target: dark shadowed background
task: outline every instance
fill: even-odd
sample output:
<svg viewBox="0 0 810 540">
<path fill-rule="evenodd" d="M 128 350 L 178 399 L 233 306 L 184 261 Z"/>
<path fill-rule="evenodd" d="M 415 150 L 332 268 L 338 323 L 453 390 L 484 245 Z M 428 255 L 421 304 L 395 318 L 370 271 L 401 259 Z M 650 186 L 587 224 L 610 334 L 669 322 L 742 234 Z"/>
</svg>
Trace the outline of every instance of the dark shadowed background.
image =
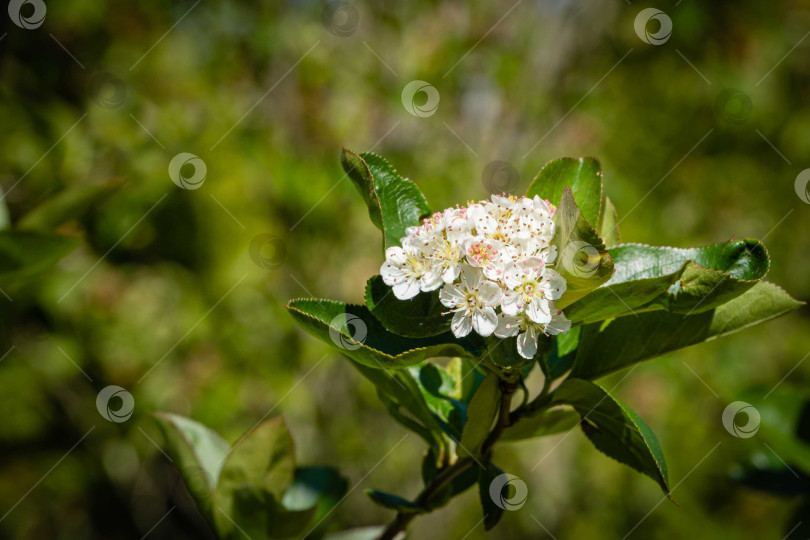
<svg viewBox="0 0 810 540">
<path fill-rule="evenodd" d="M 521 193 L 544 163 L 557 156 L 599 157 L 624 240 L 686 247 L 751 236 L 765 241 L 773 263 L 769 278 L 800 299 L 810 298 L 810 205 L 793 180 L 810 165 L 810 5 L 803 2 L 620 2 L 537 0 L 415 2 L 230 2 L 215 0 L 128 3 L 78 0 L 48 3 L 44 22 L 27 30 L 0 13 L 0 182 L 11 223 L 18 225 L 33 208 L 66 190 L 99 189 L 108 193 L 57 229 L 82 243 L 52 270 L 22 284 L 0 284 L 0 537 L 27 539 L 210 538 L 167 457 L 150 414 L 162 409 L 193 417 L 234 440 L 266 414 L 287 416 L 299 463 L 335 465 L 354 488 L 335 513 L 334 529 L 387 522 L 393 513 L 374 506 L 362 493 L 369 486 L 413 497 L 420 488 L 421 440 L 406 433 L 388 417 L 371 387 L 345 360 L 295 327 L 283 304 L 292 297 L 314 296 L 361 302 L 366 278 L 378 272 L 382 259 L 378 232 L 339 163 L 340 148 L 375 149 L 421 186 L 435 210 L 488 196 L 488 189 Z M 782 319 L 653 361 L 602 381 L 648 421 L 666 450 L 676 505 L 664 500 L 656 484 L 596 452 L 579 432 L 504 446 L 498 460 L 530 487 L 526 505 L 485 535 L 475 490 L 413 525 L 412 538 L 625 538 L 782 538 L 801 520 L 800 499 L 749 489 L 738 480 L 746 463 L 773 460 L 780 448 L 762 438 L 736 439 L 721 425 L 721 411 L 750 385 L 803 387 L 810 377 L 807 307 Z M 107 422 L 95 407 L 98 392 L 116 384 L 134 396 L 134 413 L 126 422 Z M 205 180 L 183 190 L 170 179 L 169 164 L 181 152 L 200 158 L 182 170 L 187 177 L 205 167 Z M 662 39 L 660 16 L 636 33 L 633 22 L 645 7 L 658 7 L 672 24 L 671 37 Z M 426 92 L 402 99 L 403 89 L 414 80 L 431 85 L 441 98 L 435 110 L 425 110 Z M 31 21 L 36 1 L 19 8 Z"/>
</svg>

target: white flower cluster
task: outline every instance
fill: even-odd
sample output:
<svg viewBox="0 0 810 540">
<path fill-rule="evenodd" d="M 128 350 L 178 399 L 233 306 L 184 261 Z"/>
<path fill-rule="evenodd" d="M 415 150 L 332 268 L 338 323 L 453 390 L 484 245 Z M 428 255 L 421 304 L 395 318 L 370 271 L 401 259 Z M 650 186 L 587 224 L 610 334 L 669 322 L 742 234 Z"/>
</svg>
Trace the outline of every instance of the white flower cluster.
<svg viewBox="0 0 810 540">
<path fill-rule="evenodd" d="M 540 333 L 551 335 L 567 331 L 572 324 L 553 304 L 566 290 L 566 280 L 550 267 L 557 257 L 557 248 L 550 244 L 556 230 L 552 218 L 556 208 L 547 201 L 536 198 L 492 195 L 492 200 L 449 209 L 425 219 L 423 225 L 409 228 L 399 247 L 391 247 L 386 250 L 386 260 L 380 271 L 384 282 L 390 286 L 398 299 L 407 300 L 421 293 L 440 289 L 440 301 L 454 314 L 451 325 L 453 334 L 460 338 L 474 330 L 483 337 L 495 334 L 498 338 L 517 337 L 518 352 L 528 360 L 536 355 Z"/>
</svg>

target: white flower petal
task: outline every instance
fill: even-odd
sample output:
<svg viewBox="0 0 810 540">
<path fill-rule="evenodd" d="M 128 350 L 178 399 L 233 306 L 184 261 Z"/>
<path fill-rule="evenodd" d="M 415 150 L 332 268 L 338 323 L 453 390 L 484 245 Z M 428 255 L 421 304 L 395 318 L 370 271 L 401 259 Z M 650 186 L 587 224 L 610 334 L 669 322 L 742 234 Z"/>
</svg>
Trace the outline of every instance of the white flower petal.
<svg viewBox="0 0 810 540">
<path fill-rule="evenodd" d="M 482 281 L 478 288 L 479 293 L 479 297 L 484 306 L 491 307 L 497 306 L 500 302 L 503 294 L 501 288 L 495 283 L 488 281 Z"/>
<path fill-rule="evenodd" d="M 476 332 L 483 337 L 486 337 L 493 334 L 498 324 L 498 318 L 493 308 L 479 308 L 474 311 L 472 318 L 472 325 Z"/>
<path fill-rule="evenodd" d="M 545 332 L 550 335 L 554 335 L 566 332 L 571 329 L 571 321 L 567 319 L 562 311 L 556 311 L 553 316 L 551 321 L 544 328 Z"/>
<path fill-rule="evenodd" d="M 395 297 L 401 300 L 406 300 L 415 297 L 420 291 L 419 285 L 417 279 L 407 279 L 404 281 L 396 284 L 392 287 Z"/>
<path fill-rule="evenodd" d="M 462 264 L 460 274 L 461 275 L 462 287 L 468 290 L 473 290 L 478 288 L 483 279 L 483 275 L 481 270 L 466 264 Z"/>
<path fill-rule="evenodd" d="M 404 272 L 401 267 L 395 266 L 388 262 L 385 262 L 379 270 L 385 284 L 392 287 L 406 278 Z"/>
<path fill-rule="evenodd" d="M 551 314 L 548 300 L 535 296 L 526 307 L 526 312 L 529 318 L 534 322 L 540 324 L 545 324 L 551 321 Z"/>
<path fill-rule="evenodd" d="M 522 312 L 524 307 L 521 303 L 520 300 L 521 295 L 514 291 L 506 291 L 502 294 L 501 303 L 502 312 L 510 316 L 515 316 Z"/>
<path fill-rule="evenodd" d="M 565 292 L 567 288 L 567 284 L 565 279 L 560 274 L 555 271 L 550 269 L 546 269 L 544 275 L 545 281 L 544 288 L 547 292 L 548 297 L 554 300 L 559 299 Z"/>
<path fill-rule="evenodd" d="M 538 278 L 542 275 L 545 265 L 542 259 L 537 257 L 527 257 L 516 264 L 517 268 L 526 276 L 529 276 L 534 279 Z"/>
<path fill-rule="evenodd" d="M 506 285 L 511 289 L 515 288 L 522 284 L 521 271 L 515 263 L 510 263 L 506 265 L 503 274 L 503 280 Z"/>
<path fill-rule="evenodd" d="M 546 264 L 552 264 L 556 259 L 558 253 L 558 249 L 556 245 L 552 245 L 545 253 L 545 258 Z"/>
<path fill-rule="evenodd" d="M 510 316 L 501 313 L 498 318 L 498 325 L 494 333 L 498 338 L 504 338 L 513 337 L 517 335 L 520 329 L 519 318 Z"/>
<path fill-rule="evenodd" d="M 470 317 L 465 315 L 468 312 L 459 311 L 454 314 L 451 324 L 451 330 L 455 337 L 460 338 L 464 337 L 471 333 L 473 328 Z"/>
<path fill-rule="evenodd" d="M 458 286 L 451 284 L 445 284 L 439 294 L 440 302 L 445 306 L 451 308 L 455 307 L 466 299 L 466 294 Z"/>
<path fill-rule="evenodd" d="M 407 260 L 407 255 L 404 249 L 397 246 L 393 246 L 386 249 L 385 254 L 386 260 L 391 263 L 397 265 L 402 265 L 406 264 Z"/>
<path fill-rule="evenodd" d="M 460 271 L 460 265 L 456 263 L 451 265 L 445 269 L 442 275 L 442 280 L 446 283 L 452 283 L 458 278 Z"/>
<path fill-rule="evenodd" d="M 442 286 L 443 284 L 442 276 L 440 267 L 433 267 L 426 272 L 419 281 L 419 286 L 422 291 L 427 292 L 435 290 Z"/>
<path fill-rule="evenodd" d="M 517 341 L 517 345 L 518 353 L 523 357 L 527 359 L 533 359 L 537 353 L 538 345 L 538 335 L 535 327 L 530 325 L 527 330 L 518 336 Z"/>
</svg>

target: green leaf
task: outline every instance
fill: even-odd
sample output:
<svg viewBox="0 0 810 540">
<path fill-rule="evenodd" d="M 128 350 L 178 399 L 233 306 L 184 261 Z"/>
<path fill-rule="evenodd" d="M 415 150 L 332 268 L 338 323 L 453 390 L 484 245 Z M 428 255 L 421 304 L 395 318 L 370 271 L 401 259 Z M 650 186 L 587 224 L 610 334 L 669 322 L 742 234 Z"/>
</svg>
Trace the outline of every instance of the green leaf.
<svg viewBox="0 0 810 540">
<path fill-rule="evenodd" d="M 308 538 L 321 537 L 332 520 L 326 518 L 343 498 L 348 489 L 348 480 L 339 474 L 338 470 L 325 466 L 308 466 L 296 468 L 293 481 L 283 496 L 282 503 L 287 510 L 300 511 L 315 509 L 311 520 L 317 523 L 316 529 L 307 535 Z"/>
<path fill-rule="evenodd" d="M 364 493 L 375 503 L 386 508 L 402 513 L 406 514 L 410 513 L 414 514 L 425 513 L 428 509 L 415 504 L 399 496 L 371 489 L 366 489 Z"/>
<path fill-rule="evenodd" d="M 464 403 L 468 403 L 475 390 L 483 379 L 485 375 L 476 368 L 476 364 L 471 359 L 463 357 L 455 357 L 450 360 L 446 366 L 446 370 L 453 378 L 456 382 L 456 385 L 451 393 L 451 397 Z"/>
<path fill-rule="evenodd" d="M 433 357 L 475 356 L 483 347 L 482 342 L 473 336 L 458 340 L 449 333 L 422 339 L 402 337 L 387 331 L 365 306 L 356 306 L 327 300 L 305 299 L 289 301 L 287 308 L 299 324 L 310 333 L 358 363 L 375 368 L 405 367 Z"/>
<path fill-rule="evenodd" d="M 789 463 L 791 467 L 799 468 L 806 474 L 810 474 L 810 437 L 807 432 L 810 409 L 810 392 L 804 387 L 796 387 L 783 384 L 774 389 L 772 385 L 749 388 L 738 397 L 742 402 L 752 405 L 759 415 L 758 429 L 755 433 L 757 439 L 767 441 L 779 457 L 777 463 Z M 745 415 L 738 413 L 745 424 Z"/>
<path fill-rule="evenodd" d="M 4 287 L 8 283 L 29 278 L 50 268 L 79 245 L 80 238 L 53 234 L 24 231 L 0 231 L 0 287 Z"/>
<path fill-rule="evenodd" d="M 582 418 L 580 425 L 583 431 L 597 449 L 614 459 L 633 468 L 655 480 L 665 493 L 669 494 L 668 475 L 662 451 L 655 435 L 639 416 L 596 384 L 582 379 L 568 378 L 553 392 L 553 402 L 573 406 Z"/>
<path fill-rule="evenodd" d="M 661 309 L 679 313 L 698 313 L 712 309 L 738 296 L 755 285 L 767 273 L 769 261 L 766 249 L 758 240 L 746 239 L 687 249 L 624 243 L 608 250 L 613 259 L 616 271 L 612 278 L 603 286 L 566 308 L 566 316 L 573 322 L 594 322 L 617 316 Z"/>
<path fill-rule="evenodd" d="M 516 441 L 566 432 L 578 425 L 580 420 L 580 415 L 574 410 L 567 408 L 552 408 L 530 415 L 520 417 L 516 422 L 505 429 L 499 440 L 504 441 Z"/>
<path fill-rule="evenodd" d="M 218 531 L 223 535 L 231 534 L 234 529 L 233 521 L 237 521 L 237 515 L 255 511 L 261 506 L 267 511 L 275 511 L 284 493 L 293 480 L 295 470 L 292 438 L 282 418 L 278 417 L 265 421 L 234 444 L 223 463 L 215 493 L 215 499 L 220 511 L 214 513 L 214 520 Z M 267 522 L 268 528 L 273 523 Z"/>
<path fill-rule="evenodd" d="M 211 496 L 215 489 L 224 460 L 229 450 L 229 444 L 215 432 L 205 426 L 190 419 L 169 413 L 156 413 L 155 418 L 166 442 L 166 451 L 172 458 L 182 477 L 189 492 L 204 516 L 213 523 Z"/>
<path fill-rule="evenodd" d="M 295 319 L 306 330 L 348 357 L 356 368 L 377 387 L 378 395 L 394 418 L 409 429 L 413 430 L 430 444 L 439 447 L 442 443 L 442 429 L 423 398 L 418 385 L 409 372 L 397 368 L 417 364 L 429 358 L 439 357 L 476 356 L 483 347 L 483 342 L 474 335 L 457 341 L 450 333 L 423 339 L 406 338 L 387 332 L 365 307 L 324 300 L 303 299 L 291 301 L 287 307 Z"/>
<path fill-rule="evenodd" d="M 590 223 L 597 223 L 597 219 L 600 214 L 600 206 L 602 198 L 602 175 L 601 166 L 598 160 L 588 157 L 581 158 L 561 158 L 550 161 L 541 170 L 529 186 L 526 196 L 531 198 L 536 195 L 548 200 L 553 204 L 560 200 L 566 188 L 570 189 L 586 220 Z"/>
<path fill-rule="evenodd" d="M 417 338 L 435 336 L 450 331 L 451 317 L 442 315 L 448 309 L 440 303 L 438 291 L 428 292 L 423 292 L 408 300 L 399 300 L 392 292 L 392 288 L 384 283 L 381 276 L 377 275 L 369 279 L 366 286 L 365 297 L 366 305 L 373 315 L 387 330 L 401 336 Z"/>
<path fill-rule="evenodd" d="M 0 190 L 0 230 L 5 230 L 11 228 L 11 223 L 10 216 L 8 211 L 8 207 L 5 200 L 5 195 L 1 187 Z"/>
<path fill-rule="evenodd" d="M 582 326 L 575 326 L 568 331 L 554 337 L 552 341 L 552 347 L 547 361 L 549 371 L 546 375 L 555 380 L 561 377 L 572 368 L 579 343 Z"/>
<path fill-rule="evenodd" d="M 300 538 L 312 521 L 316 508 L 297 511 L 289 511 L 282 506 L 268 489 L 259 486 L 246 484 L 235 487 L 229 494 L 227 507 L 218 501 L 215 515 L 218 520 L 216 527 L 219 537 L 228 540 L 243 540 L 247 537 L 255 539 L 285 539 Z"/>
<path fill-rule="evenodd" d="M 501 398 L 500 381 L 498 376 L 491 371 L 486 376 L 472 397 L 467 408 L 467 420 L 464 426 L 457 451 L 459 457 L 476 456 L 480 454 L 482 446 L 489 434 L 498 412 Z"/>
<path fill-rule="evenodd" d="M 341 160 L 344 171 L 348 174 L 363 197 L 368 207 L 371 220 L 384 234 L 384 248 L 400 245 L 400 239 L 406 236 L 406 227 L 421 225 L 423 218 L 430 215 L 430 209 L 424 196 L 416 185 L 412 181 L 402 178 L 398 173 L 384 158 L 372 153 L 357 154 L 345 148 L 342 153 Z"/>
<path fill-rule="evenodd" d="M 451 395 L 456 386 L 456 381 L 450 373 L 440 366 L 428 362 L 424 362 L 408 368 L 415 380 L 427 405 L 436 417 L 444 432 L 457 441 L 461 436 L 461 432 L 466 416 L 466 407 L 464 403 L 455 399 Z"/>
<path fill-rule="evenodd" d="M 493 480 L 504 473 L 501 469 L 488 462 L 486 468 L 480 469 L 478 482 L 479 490 L 479 499 L 481 503 L 484 516 L 484 520 L 485 530 L 488 531 L 495 527 L 502 517 L 505 510 L 502 506 L 497 505 L 490 494 L 490 490 Z"/>
<path fill-rule="evenodd" d="M 333 533 L 326 536 L 326 540 L 376 540 L 381 535 L 385 528 L 384 526 L 371 526 Z"/>
<path fill-rule="evenodd" d="M 373 372 L 370 376 L 364 373 L 369 380 L 377 386 L 377 395 L 391 416 L 406 428 L 414 432 L 425 440 L 432 448 L 437 449 L 443 446 L 445 441 L 442 436 L 443 430 L 435 418 L 417 389 L 412 388 L 418 385 L 409 374 L 395 374 L 390 376 L 388 387 L 382 388 L 380 382 L 374 378 L 383 377 L 386 371 L 374 370 L 358 364 L 354 364 L 361 372 L 366 371 Z M 394 384 L 400 385 L 395 389 Z"/>
<path fill-rule="evenodd" d="M 621 237 L 618 225 L 618 215 L 615 207 L 609 197 L 604 198 L 596 227 L 599 236 L 603 239 L 606 246 L 611 247 L 621 243 Z"/>
<path fill-rule="evenodd" d="M 496 369 L 503 369 L 506 371 L 516 370 L 533 365 L 535 359 L 527 359 L 519 354 L 517 348 L 517 337 L 501 339 L 493 335 L 486 338 L 485 342 L 487 347 L 486 357 L 485 359 L 486 365 L 495 366 Z M 538 356 L 542 358 L 545 348 L 550 345 L 550 338 L 541 334 L 538 339 Z"/>
<path fill-rule="evenodd" d="M 554 263 L 554 269 L 565 278 L 567 283 L 566 293 L 556 302 L 557 309 L 562 309 L 586 295 L 610 279 L 614 272 L 613 261 L 602 241 L 580 211 L 569 188 L 565 188 L 554 218 L 556 229 L 552 244 L 557 247 L 557 258 Z"/>
<path fill-rule="evenodd" d="M 17 225 L 17 229 L 49 231 L 70 220 L 79 218 L 119 187 L 118 184 L 110 184 L 81 186 L 66 188 L 37 206 L 27 214 L 21 218 Z"/>
<path fill-rule="evenodd" d="M 640 361 L 656 357 L 665 353 L 731 333 L 785 314 L 802 305 L 776 285 L 761 281 L 740 296 L 711 310 L 689 315 L 659 311 L 641 313 L 636 317 L 621 317 L 583 326 L 571 376 L 592 380 Z"/>
</svg>

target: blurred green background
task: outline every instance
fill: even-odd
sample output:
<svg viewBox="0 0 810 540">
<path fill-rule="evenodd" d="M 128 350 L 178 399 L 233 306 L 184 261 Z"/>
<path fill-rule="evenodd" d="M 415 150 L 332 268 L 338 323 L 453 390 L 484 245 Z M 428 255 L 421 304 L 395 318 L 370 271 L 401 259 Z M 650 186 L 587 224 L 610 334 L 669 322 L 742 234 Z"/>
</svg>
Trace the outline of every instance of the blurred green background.
<svg viewBox="0 0 810 540">
<path fill-rule="evenodd" d="M 328 7 L 323 2 L 111 2 L 48 3 L 44 24 L 31 30 L 18 27 L 4 13 L 0 44 L 0 181 L 12 223 L 51 197 L 79 187 L 113 185 L 118 188 L 58 230 L 81 239 L 81 246 L 51 271 L 21 284 L 3 284 L 0 383 L 0 536 L 8 538 L 210 538 L 166 456 L 150 413 L 161 409 L 190 416 L 234 440 L 265 415 L 284 414 L 296 440 L 299 463 L 336 465 L 354 488 L 335 513 L 334 529 L 385 523 L 393 514 L 369 503 L 362 489 L 373 487 L 411 497 L 420 489 L 421 440 L 406 434 L 377 401 L 373 388 L 345 360 L 295 327 L 283 304 L 291 298 L 309 295 L 361 302 L 365 281 L 381 264 L 379 234 L 339 164 L 340 146 L 380 152 L 422 188 L 435 210 L 488 195 L 485 167 L 498 159 L 515 168 L 504 187 L 520 193 L 547 160 L 561 156 L 595 155 L 602 161 L 608 193 L 619 211 L 623 240 L 685 247 L 744 237 L 763 238 L 773 259 L 769 278 L 800 299 L 810 298 L 810 208 L 794 191 L 794 178 L 809 165 L 810 7 L 806 2 L 657 2 L 672 20 L 672 36 L 660 46 L 643 42 L 633 29 L 644 3 L 583 1 L 360 2 Z M 484 533 L 475 489 L 413 525 L 412 538 L 622 538 L 643 518 L 629 538 L 782 538 L 790 529 L 797 501 L 743 488 L 731 478 L 735 468 L 755 454 L 770 453 L 760 439 L 734 439 L 721 425 L 722 410 L 751 384 L 801 386 L 810 380 L 808 308 L 782 319 L 641 365 L 625 380 L 623 372 L 603 382 L 655 429 L 667 456 L 677 506 L 663 500 L 656 484 L 596 452 L 579 432 L 501 447 L 498 463 L 527 482 L 530 496 L 522 511 L 508 513 L 493 533 Z M 96 409 L 96 394 L 113 383 L 133 393 L 136 410 L 126 423 L 107 422 Z M 208 168 L 204 184 L 194 191 L 177 188 L 168 176 L 169 161 L 181 151 L 198 155 Z M 401 90 L 412 80 L 424 80 L 437 88 L 441 102 L 432 116 L 414 117 L 402 105 Z"/>
</svg>

